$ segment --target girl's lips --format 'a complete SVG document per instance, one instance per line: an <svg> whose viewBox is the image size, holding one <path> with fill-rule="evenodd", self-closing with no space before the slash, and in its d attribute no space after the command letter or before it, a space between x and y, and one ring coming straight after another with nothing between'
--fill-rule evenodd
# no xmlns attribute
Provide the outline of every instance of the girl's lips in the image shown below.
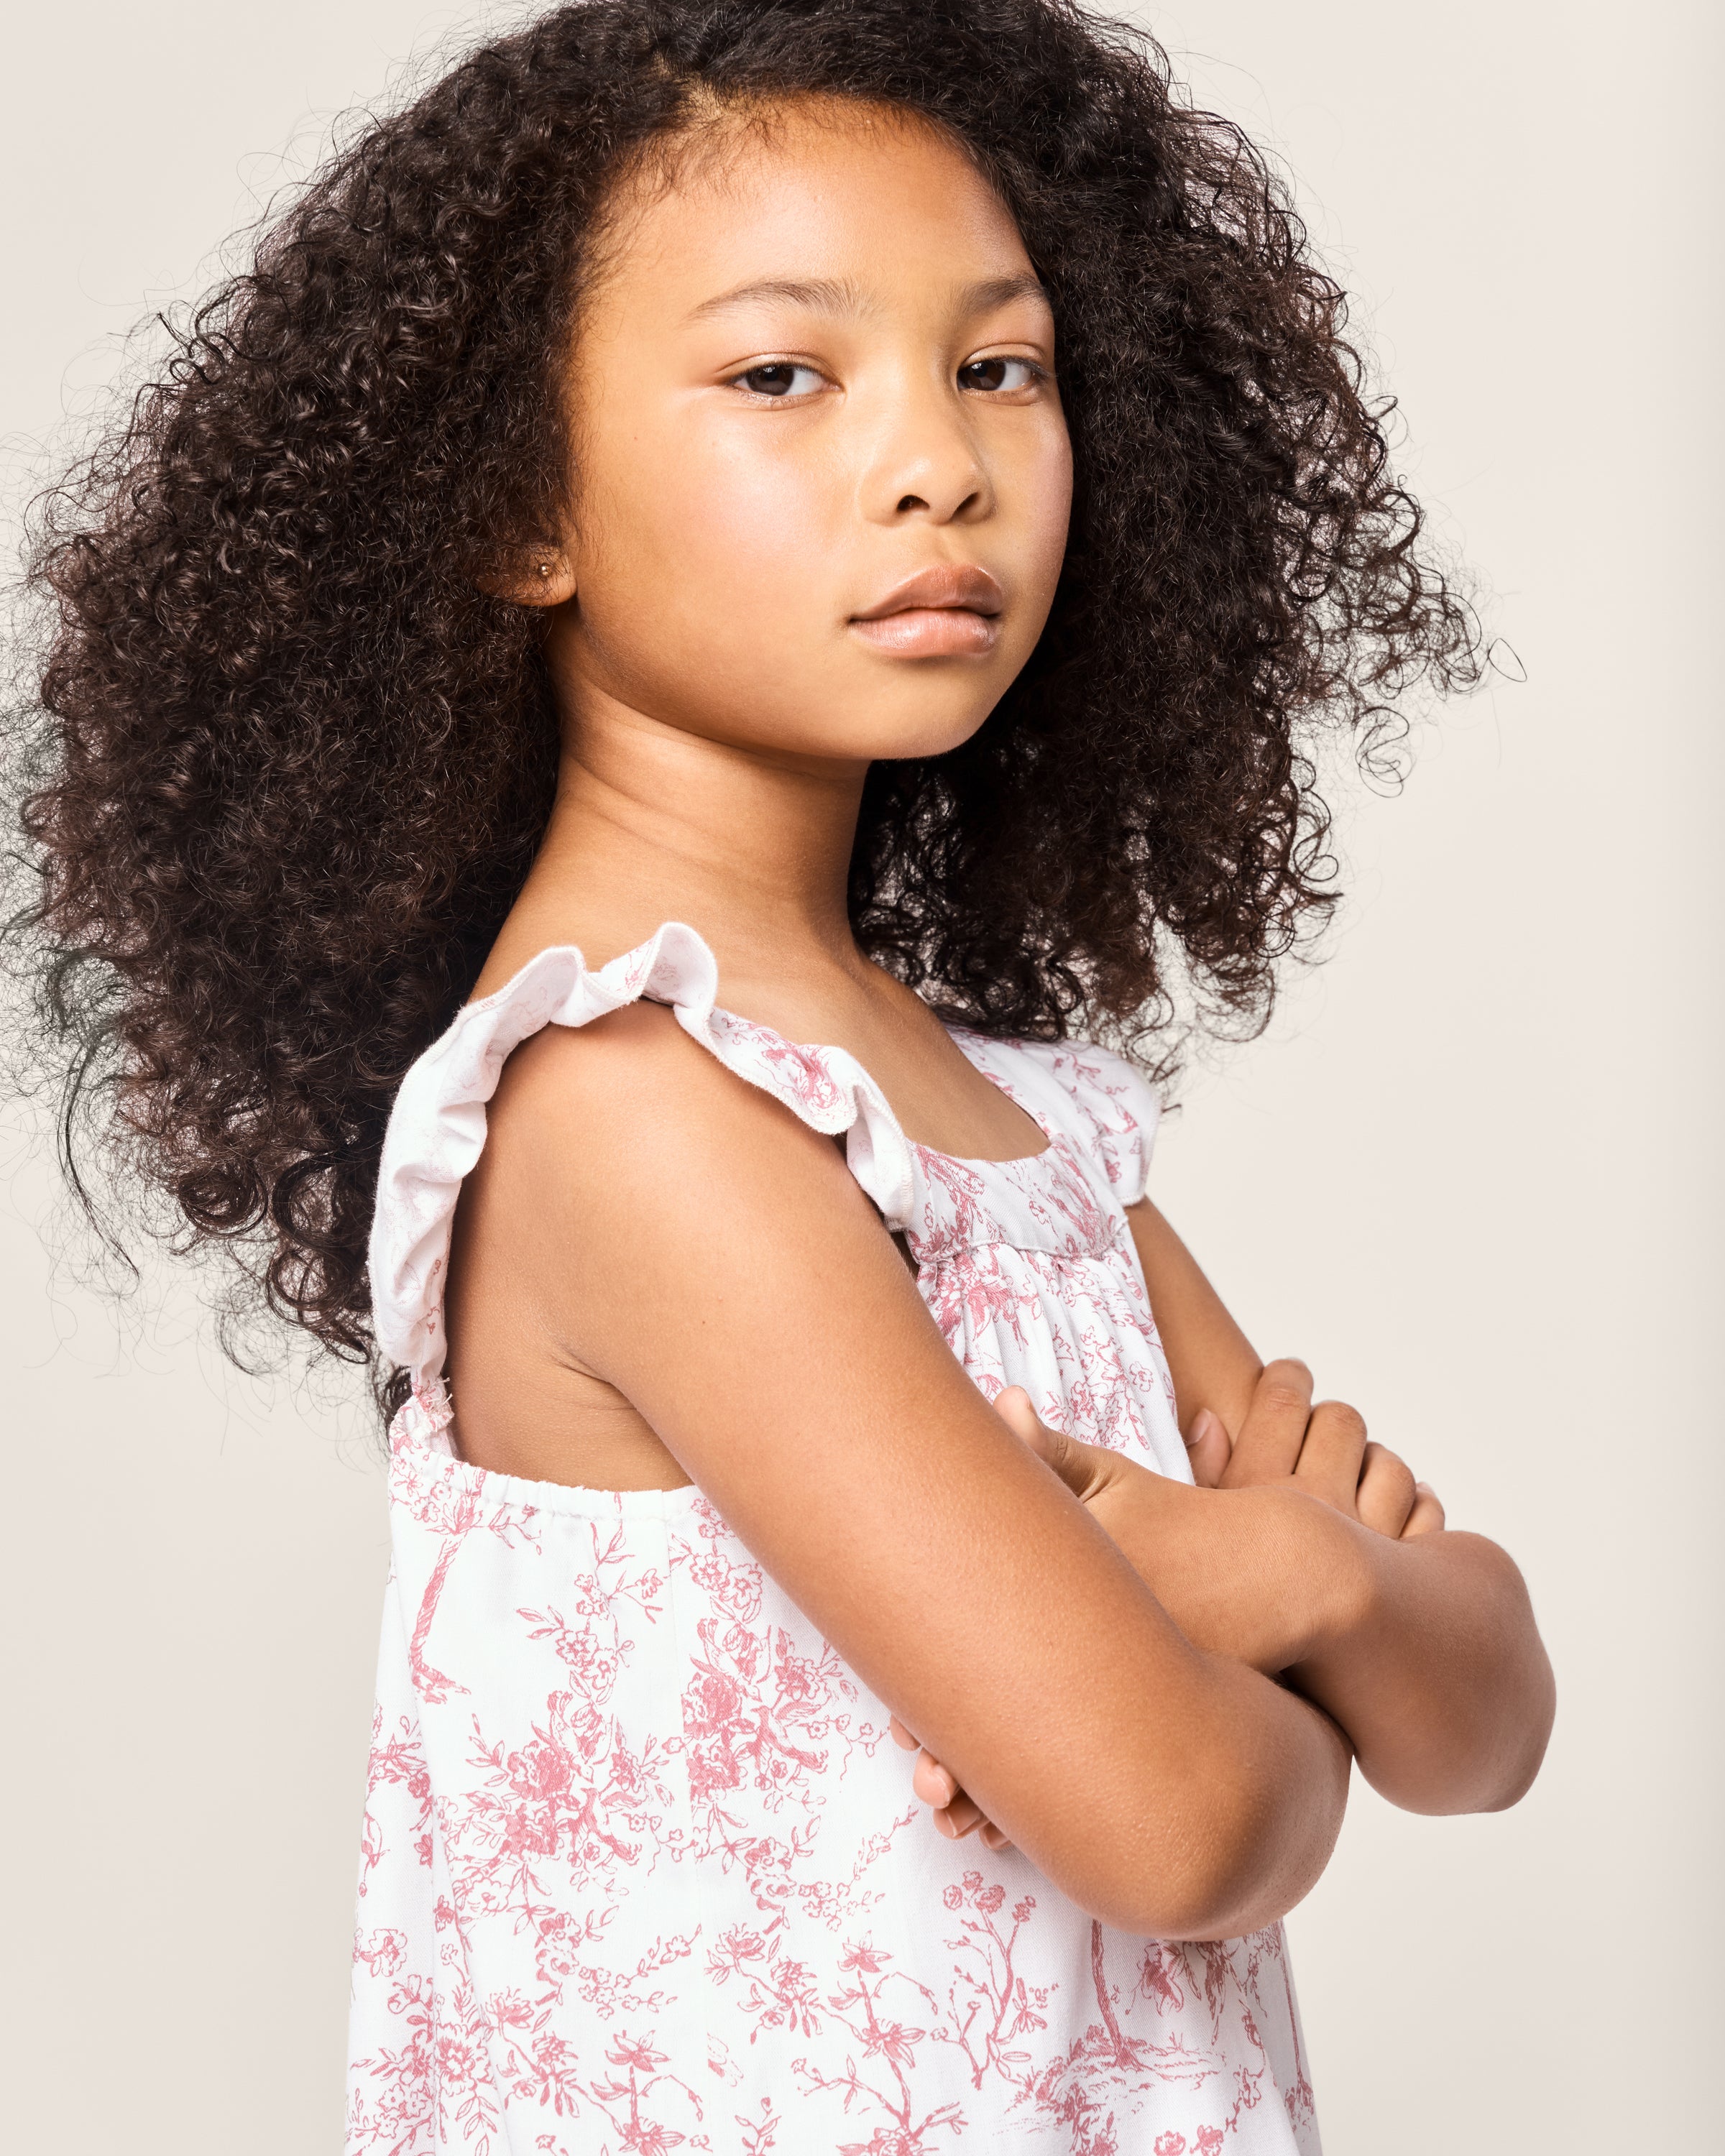
<svg viewBox="0 0 1725 2156"><path fill-rule="evenodd" d="M978 566L943 564L929 567L903 582L877 604L851 617L850 628L878 649L896 654L915 657L978 654L991 650L998 640L1004 594L996 579Z"/></svg>
<svg viewBox="0 0 1725 2156"><path fill-rule="evenodd" d="M999 637L999 619L965 608L912 607L882 616L852 619L852 629L876 649L894 654L916 657L978 654L992 649Z"/></svg>

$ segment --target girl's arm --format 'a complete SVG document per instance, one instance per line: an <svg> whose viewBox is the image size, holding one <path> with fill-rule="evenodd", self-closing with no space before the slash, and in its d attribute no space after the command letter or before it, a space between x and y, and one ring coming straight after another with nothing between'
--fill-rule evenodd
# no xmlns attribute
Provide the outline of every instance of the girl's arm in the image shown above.
<svg viewBox="0 0 1725 2156"><path fill-rule="evenodd" d="M630 1400L766 1568L883 1701L927 1740L1031 1861L1086 1910L1125 1930L1180 1939L1234 1936L1270 1922L1302 1897L1327 1861L1346 1801L1348 1748L1327 1714L1246 1666L1190 1645L1105 1530L993 1414L941 1337L891 1241L830 1144L688 1040L667 1010L637 1004L572 1034L552 1026L511 1056L491 1110L486 1151L464 1193L463 1263L497 1268L563 1367L606 1380ZM490 1383L479 1340L462 1341L460 1386Z"/></svg>
<svg viewBox="0 0 1725 2156"><path fill-rule="evenodd" d="M1389 1799L1413 1811L1447 1812L1497 1810L1515 1803L1531 1784L1543 1758L1554 1712L1554 1681L1520 1573L1502 1549L1479 1535L1437 1531L1392 1538L1354 1523L1335 1553L1351 1578L1329 1592L1329 1605L1350 1613L1289 1676L1347 1731L1367 1779ZM1264 1366L1179 1239L1147 1199L1127 1210L1174 1383L1180 1424L1189 1435L1202 1409L1219 1414L1234 1445L1219 1477L1222 1491L1276 1485L1294 1476L1313 1418L1309 1375L1300 1364ZM1325 1408L1327 1439L1343 1459L1358 1459L1365 1433L1350 1409ZM1338 1486L1328 1501L1346 1512L1353 1492Z"/></svg>

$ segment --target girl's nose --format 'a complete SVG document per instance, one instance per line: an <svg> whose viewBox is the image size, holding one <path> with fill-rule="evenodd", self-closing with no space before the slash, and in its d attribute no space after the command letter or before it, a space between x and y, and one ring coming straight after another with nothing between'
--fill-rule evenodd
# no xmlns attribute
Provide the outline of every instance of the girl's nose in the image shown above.
<svg viewBox="0 0 1725 2156"><path fill-rule="evenodd" d="M936 524L973 519L990 514L994 506L992 484L955 398L924 395L905 400L884 417L863 488L863 507L870 520L890 524L919 517Z"/></svg>

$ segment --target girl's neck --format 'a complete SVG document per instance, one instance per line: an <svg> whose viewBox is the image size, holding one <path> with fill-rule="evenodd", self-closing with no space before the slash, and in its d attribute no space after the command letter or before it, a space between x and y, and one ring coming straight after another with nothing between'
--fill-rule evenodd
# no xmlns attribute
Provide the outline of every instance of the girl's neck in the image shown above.
<svg viewBox="0 0 1725 2156"><path fill-rule="evenodd" d="M1032 1119L972 1065L922 999L860 952L848 922L847 876L866 764L737 746L649 717L612 698L587 694L567 737L553 814L531 872L475 986L476 997L495 992L544 948L573 943L595 967L639 946L666 920L684 921L705 939L716 959L720 1004L793 1040L845 1048L871 1075L908 1132L927 1146L960 1158L1019 1158L1039 1151L1045 1136Z"/></svg>
<svg viewBox="0 0 1725 2156"><path fill-rule="evenodd" d="M686 921L714 949L725 999L746 1010L757 987L775 1000L790 979L814 983L842 975L856 986L876 973L857 950L848 921L847 878L865 767L717 742L643 715L608 696L590 690L566 737L553 810L532 870L475 988L475 996L491 993L545 947L575 942L594 966L637 946L665 920Z"/></svg>

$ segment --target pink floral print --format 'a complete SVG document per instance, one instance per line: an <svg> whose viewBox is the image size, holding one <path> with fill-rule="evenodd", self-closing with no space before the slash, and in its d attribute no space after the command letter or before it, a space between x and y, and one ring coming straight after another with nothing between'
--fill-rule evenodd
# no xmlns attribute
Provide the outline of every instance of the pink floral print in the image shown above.
<svg viewBox="0 0 1725 2156"><path fill-rule="evenodd" d="M361 1857L349 2067L349 2156L962 2156L968 2148L1078 2156L1217 2156L1318 2148L1281 1928L1229 1942L1183 1946L1117 1933L1070 1902L1019 1853L944 1840L910 1789L908 1757L890 1741L887 1710L756 1562L699 1489L622 1492L524 1482L475 1470L456 1457L442 1371L440 1291L455 1194L484 1143L484 1109L509 1050L544 1023L581 1024L642 993L660 999L728 1065L846 1142L854 1172L919 1261L919 1286L951 1347L986 1394L1024 1383L1049 1420L1186 1479L1168 1373L1122 1208L1142 1194L1157 1103L1131 1067L1101 1050L953 1038L1039 1124L1045 1148L1016 1162L956 1161L909 1144L867 1074L839 1050L798 1046L716 1009L711 954L691 930L670 923L637 952L590 973L574 951L546 952L499 994L469 1009L403 1083L387 1137L372 1260L380 1339L416 1381L390 1433L393 1543Z"/></svg>

